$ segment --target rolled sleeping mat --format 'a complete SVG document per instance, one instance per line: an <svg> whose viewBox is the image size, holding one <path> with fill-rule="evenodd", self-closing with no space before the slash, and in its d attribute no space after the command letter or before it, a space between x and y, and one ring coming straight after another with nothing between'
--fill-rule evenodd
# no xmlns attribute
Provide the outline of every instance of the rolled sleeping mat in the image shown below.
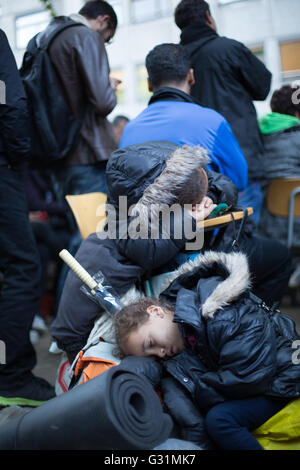
<svg viewBox="0 0 300 470"><path fill-rule="evenodd" d="M162 406L158 397L150 383L144 378L123 368L115 366L95 378L60 395L22 416L0 427L0 450L141 450L152 449L167 439L172 431L173 423L169 415L163 413Z"/></svg>

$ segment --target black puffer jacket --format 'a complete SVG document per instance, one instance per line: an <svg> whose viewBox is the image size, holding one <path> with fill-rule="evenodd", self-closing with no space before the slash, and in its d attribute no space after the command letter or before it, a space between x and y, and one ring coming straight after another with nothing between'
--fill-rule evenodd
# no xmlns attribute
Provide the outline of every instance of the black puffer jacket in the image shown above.
<svg viewBox="0 0 300 470"><path fill-rule="evenodd" d="M247 261L245 255L238 253L227 254L223 253L207 252L179 269L169 280L171 284L160 296L175 304L175 313L174 320L180 327L187 349L165 362L166 370L188 390L200 409L205 412L213 406L228 399L238 399L258 395L265 395L277 398L293 399L300 396L300 364L295 359L295 341L299 340L293 320L277 311L273 312L258 298L249 292L249 274Z"/></svg>
<svg viewBox="0 0 300 470"><path fill-rule="evenodd" d="M265 100L269 93L271 82L271 74L260 60L245 46L239 42L225 37L221 37L207 25L203 23L195 25L191 25L182 30L181 42L190 54L195 76L195 84L192 88L191 93L203 106L209 107L217 111L227 119L242 149L248 163L249 177L257 179L263 177L262 160L263 148L257 122L256 111L252 100Z"/></svg>
<svg viewBox="0 0 300 470"><path fill-rule="evenodd" d="M1 95L0 106L0 166L5 165L10 165L15 168L24 167L29 157L30 143L28 120L28 113L26 96L13 54L10 47L6 36L4 32L0 29L0 91Z"/></svg>
<svg viewBox="0 0 300 470"><path fill-rule="evenodd" d="M169 142L148 142L144 144L133 145L114 151L108 163L106 173L109 191L107 203L114 209L119 210L119 196L127 196L127 208L135 207L139 213L140 231L144 227L148 227L149 206L154 205L159 206L160 204L171 205L177 202L175 192L186 184L187 178L198 168L199 164L207 161L206 151L200 147L193 147L191 152L187 154L181 154L181 148ZM118 236L116 242L119 251L134 263L140 265L146 270L154 270L166 264L184 248L188 240L184 235L179 239L173 236L173 228L176 223L183 224L185 219L191 219L188 213L179 214L180 221L175 219L171 222L170 235L169 239L158 238L158 239L145 238L133 239L126 235L126 239ZM237 189L231 181L224 175L207 170L208 180L208 194L216 204L225 202L231 206L235 206L237 199ZM117 226L127 229L134 217L129 217L127 222L122 221L117 211ZM192 220L194 232L197 224ZM146 228L146 237L149 233Z"/></svg>
<svg viewBox="0 0 300 470"><path fill-rule="evenodd" d="M180 239L141 239L101 238L94 234L83 241L75 257L80 264L92 275L102 271L119 296L126 302L137 300L136 295L138 291L142 289L143 283L151 275L153 270L164 265L174 258L184 247L187 240L184 236ZM166 167L166 160L178 147L173 144L156 142L124 148L113 153L108 164L107 175L109 192L108 203L114 208L118 208L119 196L128 196L128 207L142 201L146 189L156 188L161 199L155 202L169 203L168 199L172 193L172 183L177 184L168 175L164 193L159 180L153 181L158 178ZM83 348L87 340L100 311L99 306L88 298L80 289L82 282L71 270L67 276L56 317L51 326L51 332L61 348L73 355ZM234 205L237 195L237 191L234 185L225 176L214 173L209 173L210 196L217 202L227 202ZM190 171L199 165L196 148L195 153ZM180 164L180 171L184 176L184 171L191 162L187 161ZM120 224L119 217L116 224Z"/></svg>

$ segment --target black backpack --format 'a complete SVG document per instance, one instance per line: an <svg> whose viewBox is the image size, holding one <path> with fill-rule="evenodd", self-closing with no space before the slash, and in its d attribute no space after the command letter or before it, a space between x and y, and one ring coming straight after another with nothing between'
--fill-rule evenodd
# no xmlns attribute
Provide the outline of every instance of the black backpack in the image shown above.
<svg viewBox="0 0 300 470"><path fill-rule="evenodd" d="M53 39L61 32L67 28L78 25L83 25L65 17L58 17L51 21L46 30L33 37L28 44L20 71L21 76L28 100L31 129L31 166L35 168L49 167L65 158L76 145L82 122L76 119L63 99L57 87L52 63L48 54L48 49Z"/></svg>

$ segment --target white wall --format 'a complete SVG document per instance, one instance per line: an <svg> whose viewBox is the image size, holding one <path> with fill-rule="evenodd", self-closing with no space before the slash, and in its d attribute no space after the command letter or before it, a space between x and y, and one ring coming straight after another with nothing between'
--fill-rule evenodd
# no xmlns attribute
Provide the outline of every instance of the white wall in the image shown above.
<svg viewBox="0 0 300 470"><path fill-rule="evenodd" d="M300 0L243 0L220 6L219 0L209 0L213 14L216 20L219 34L234 38L244 43L248 46L263 46L266 64L273 74L273 80L272 89L277 88L281 82L281 66L279 45L280 41L286 41L300 38ZM136 65L144 63L147 53L156 45L163 42L179 42L180 32L174 22L173 15L155 20L134 24L130 23L130 0L122 0L122 9L123 23L118 29L113 44L107 46L110 63L112 70L122 68L124 72L125 100L124 104L119 104L112 113L111 117L119 113L126 114L131 118L141 111L146 105L146 101L142 102L137 101L136 94L136 76L135 69ZM21 14L41 9L42 5L39 0L1 0L0 27L5 30L16 57L17 63L21 63L24 51L15 49L15 16ZM54 0L54 6L58 14L66 14L78 11L84 2L83 0ZM269 110L268 100L264 103L257 103L257 109L260 114ZM173 12L179 0L170 0Z"/></svg>

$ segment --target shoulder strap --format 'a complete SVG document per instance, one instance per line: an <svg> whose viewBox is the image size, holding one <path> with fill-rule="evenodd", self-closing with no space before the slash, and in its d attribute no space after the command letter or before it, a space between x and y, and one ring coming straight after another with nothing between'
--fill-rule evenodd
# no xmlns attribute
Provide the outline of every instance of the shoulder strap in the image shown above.
<svg viewBox="0 0 300 470"><path fill-rule="evenodd" d="M60 24L56 23L58 22L51 21L47 28L43 31L39 33L35 36L36 46L37 44L38 49L43 50L47 50L50 44L54 39L56 37L63 31L68 28L74 26L84 26L83 23L73 21L70 19Z"/></svg>

